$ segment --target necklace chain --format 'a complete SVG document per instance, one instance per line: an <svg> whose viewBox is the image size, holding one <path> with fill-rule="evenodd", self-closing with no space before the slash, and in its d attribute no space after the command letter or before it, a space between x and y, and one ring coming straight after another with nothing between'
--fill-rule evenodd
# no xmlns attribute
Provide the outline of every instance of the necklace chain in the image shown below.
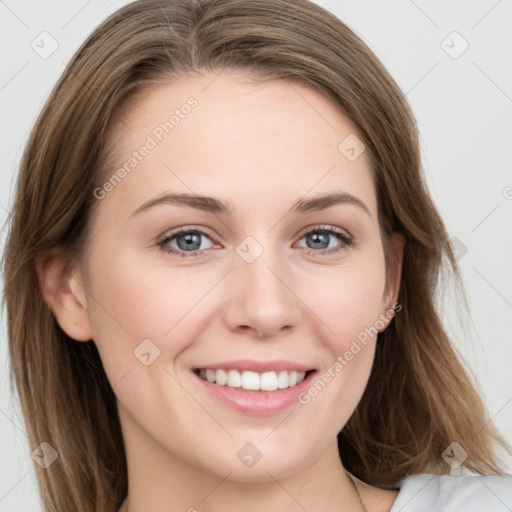
<svg viewBox="0 0 512 512"><path fill-rule="evenodd" d="M362 500L361 496L356 484L351 475L347 473L347 474L357 494L363 512L368 512L368 511Z"/></svg>

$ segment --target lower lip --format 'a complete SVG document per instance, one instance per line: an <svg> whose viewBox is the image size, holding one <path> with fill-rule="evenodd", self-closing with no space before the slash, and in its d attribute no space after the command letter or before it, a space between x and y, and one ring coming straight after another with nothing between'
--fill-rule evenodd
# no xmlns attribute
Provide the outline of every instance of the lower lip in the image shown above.
<svg viewBox="0 0 512 512"><path fill-rule="evenodd" d="M283 389L279 389L274 391L248 390L241 388L233 388L226 385L221 386L203 379L193 371L194 375L212 396L239 411L247 414L262 415L268 415L277 413L284 410L294 404L298 402L298 395L309 387L316 371L311 371L301 383L297 385Z"/></svg>

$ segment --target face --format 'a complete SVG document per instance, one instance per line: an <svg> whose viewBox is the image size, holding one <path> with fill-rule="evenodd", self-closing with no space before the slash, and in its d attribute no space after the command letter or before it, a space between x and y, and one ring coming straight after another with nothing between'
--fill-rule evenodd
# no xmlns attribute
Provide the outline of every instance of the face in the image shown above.
<svg viewBox="0 0 512 512"><path fill-rule="evenodd" d="M74 289L117 399L127 450L131 453L157 453L160 460L189 465L209 473L243 482L268 479L267 470L278 479L312 465L333 442L360 400L370 374L376 342L375 331L386 328L395 296L385 290L384 254L378 225L376 194L366 152L354 145L355 128L322 95L303 85L280 80L260 82L225 72L218 77L207 75L153 88L133 99L120 114L113 133L116 161L99 190L85 266L76 276ZM335 202L317 198L337 194Z"/></svg>

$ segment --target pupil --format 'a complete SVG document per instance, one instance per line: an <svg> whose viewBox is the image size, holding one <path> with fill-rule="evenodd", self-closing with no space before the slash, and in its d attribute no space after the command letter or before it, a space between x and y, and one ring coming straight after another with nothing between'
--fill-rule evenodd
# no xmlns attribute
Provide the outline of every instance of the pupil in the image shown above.
<svg viewBox="0 0 512 512"><path fill-rule="evenodd" d="M322 246L320 247L317 246L313 248L317 248L323 249L327 247L328 247L328 239L329 235L326 233L314 233L309 237L313 244L319 244Z"/></svg>
<svg viewBox="0 0 512 512"><path fill-rule="evenodd" d="M190 233L177 238L177 242L180 249L188 249L197 250L200 246L200 235L196 233ZM185 243L180 243L183 239Z"/></svg>

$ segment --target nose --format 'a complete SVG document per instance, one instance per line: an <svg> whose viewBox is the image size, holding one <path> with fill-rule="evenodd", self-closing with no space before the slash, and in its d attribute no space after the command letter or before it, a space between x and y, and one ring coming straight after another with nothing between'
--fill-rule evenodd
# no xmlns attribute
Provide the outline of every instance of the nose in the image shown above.
<svg viewBox="0 0 512 512"><path fill-rule="evenodd" d="M234 268L229 274L225 284L227 292L227 303L224 313L224 320L229 329L236 331L250 331L260 338L275 338L283 331L288 331L298 324L300 317L300 306L301 302L295 290L293 276L290 268L286 263L284 256L275 251L266 248L254 261L250 262L237 254L234 258Z"/></svg>

